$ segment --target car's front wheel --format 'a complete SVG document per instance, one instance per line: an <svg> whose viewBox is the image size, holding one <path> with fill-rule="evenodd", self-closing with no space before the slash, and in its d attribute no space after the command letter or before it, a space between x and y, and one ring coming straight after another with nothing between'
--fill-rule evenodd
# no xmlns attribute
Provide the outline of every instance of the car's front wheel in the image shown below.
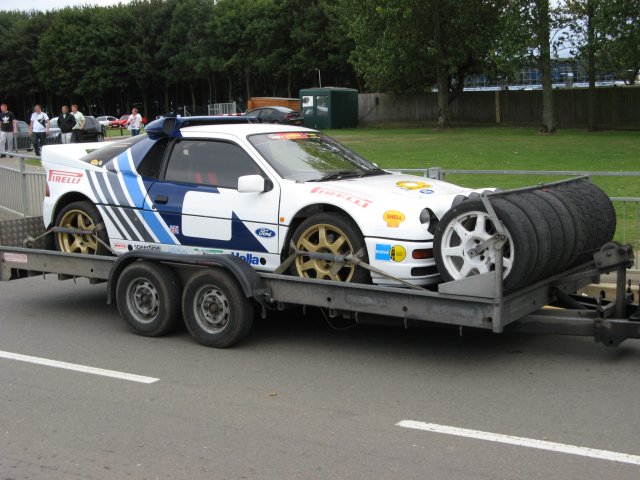
<svg viewBox="0 0 640 480"><path fill-rule="evenodd" d="M76 230L72 231L56 232L55 237L55 241L56 249L62 252L101 255L109 255L109 250L106 245L108 245L108 236L98 209L93 204L88 201L77 201L69 204L62 209L56 217L55 226Z"/></svg>
<svg viewBox="0 0 640 480"><path fill-rule="evenodd" d="M361 233L352 221L342 215L333 213L321 213L309 217L297 227L292 237L292 241L299 252L292 267L292 274L302 277L332 280L336 281L360 283L367 283L371 280L368 271L347 261L340 261L340 257L358 253L364 262L368 262L365 243ZM323 258L313 257L310 253L328 254ZM334 261L331 257L339 257Z"/></svg>

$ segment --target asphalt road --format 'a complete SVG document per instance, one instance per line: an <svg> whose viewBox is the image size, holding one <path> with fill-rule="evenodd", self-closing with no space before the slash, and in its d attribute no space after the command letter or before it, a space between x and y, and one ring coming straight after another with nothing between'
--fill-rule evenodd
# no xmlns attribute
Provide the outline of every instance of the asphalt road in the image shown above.
<svg viewBox="0 0 640 480"><path fill-rule="evenodd" d="M113 305L106 305L104 285L91 286L85 280L60 282L51 277L0 283L0 479L400 479L640 479L640 419L637 404L640 393L640 341L629 341L612 350L584 338L469 333L461 337L455 329L416 329L364 326L337 332L320 316L303 317L298 311L258 322L248 339L233 349L219 350L198 346L184 330L163 338L144 338L130 333ZM532 439L526 447L464 436L406 428L396 425L404 420L437 424L445 430L456 427ZM606 451L603 459L537 448L539 440ZM99 371L76 371L84 366L151 377L145 384L124 376L101 376ZM41 364L51 361L68 362L63 368Z"/></svg>

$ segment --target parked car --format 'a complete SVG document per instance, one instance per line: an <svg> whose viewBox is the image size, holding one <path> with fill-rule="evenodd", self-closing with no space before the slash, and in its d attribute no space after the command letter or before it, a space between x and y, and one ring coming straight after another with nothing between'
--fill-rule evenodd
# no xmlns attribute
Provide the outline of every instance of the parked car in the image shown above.
<svg viewBox="0 0 640 480"><path fill-rule="evenodd" d="M260 118L261 122L266 123L286 124L299 126L303 124L303 119L299 112L285 107L274 106L270 107L260 107L250 111L245 114L247 116Z"/></svg>
<svg viewBox="0 0 640 480"><path fill-rule="evenodd" d="M32 140L29 134L29 124L26 122L18 120L17 123L17 132L14 136L14 143L17 150L33 151L33 147ZM46 145L60 143L60 137L59 139L60 129L52 124L47 135L45 142Z"/></svg>
<svg viewBox="0 0 640 480"><path fill-rule="evenodd" d="M125 128L128 126L126 125L130 115L126 114L121 116L120 119L115 120L110 123L110 127L113 128ZM143 126L147 124L148 122L146 117L142 117L142 124Z"/></svg>
<svg viewBox="0 0 640 480"><path fill-rule="evenodd" d="M106 128L93 116L85 116L85 125L81 132L81 142L100 142L104 141ZM60 134L61 132L57 124L57 117L51 119L51 125L46 144L55 143L61 143ZM49 137L55 137L56 141L49 141Z"/></svg>
<svg viewBox="0 0 640 480"><path fill-rule="evenodd" d="M100 116L96 118L105 128L111 127L110 126L111 122L119 120L116 117L112 116Z"/></svg>
<svg viewBox="0 0 640 480"><path fill-rule="evenodd" d="M438 220L450 209L455 197L464 198L474 191L441 181L384 171L320 132L307 128L259 123L238 123L241 117L233 124L206 125L205 116L158 119L146 127L146 135L127 137L89 152L80 145L51 146L44 150L42 163L47 172L48 192L43 207L45 227L62 226L86 230L105 225L96 235L118 255L136 249L189 254L233 254L260 271L273 271L293 252L291 245L304 252L324 252L339 255L356 254L377 269L413 284L433 284L441 279L433 257L433 233ZM346 262L302 256L293 263L291 273L304 277L397 285L396 281ZM111 254L103 244L84 234L58 233L55 238L57 250L89 254Z"/></svg>

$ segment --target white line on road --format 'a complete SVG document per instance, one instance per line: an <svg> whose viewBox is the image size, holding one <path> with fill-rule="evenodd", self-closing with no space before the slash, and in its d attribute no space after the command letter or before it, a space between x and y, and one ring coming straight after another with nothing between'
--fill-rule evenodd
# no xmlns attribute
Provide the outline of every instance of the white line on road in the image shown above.
<svg viewBox="0 0 640 480"><path fill-rule="evenodd" d="M482 440L527 447L600 459L637 465L640 465L640 456L590 448L527 438L493 433L443 425L407 420L402 420L395 425L402 427L421 430Z"/></svg>
<svg viewBox="0 0 640 480"><path fill-rule="evenodd" d="M109 377L130 381L148 384L156 382L160 379L116 371L97 368L83 365L64 362L38 357L30 356L3 351L0 351L0 358L4 358L9 359L69 370Z"/></svg>

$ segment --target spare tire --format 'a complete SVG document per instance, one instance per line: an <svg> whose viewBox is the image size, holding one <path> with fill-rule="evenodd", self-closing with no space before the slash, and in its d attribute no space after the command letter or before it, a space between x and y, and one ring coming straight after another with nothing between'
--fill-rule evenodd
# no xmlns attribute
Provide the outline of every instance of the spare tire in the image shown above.
<svg viewBox="0 0 640 480"><path fill-rule="evenodd" d="M492 237L496 232L494 223L488 214L482 200L478 198L463 202L448 211L439 222L434 234L434 257L440 274L444 281L452 281L495 270L495 250L491 246L473 258L468 252L483 241ZM490 202L505 229L507 240L502 250L503 258L503 288L506 293L522 287L531 282L531 276L537 256L537 247L534 227L529 219L520 208L502 198L491 198Z"/></svg>

